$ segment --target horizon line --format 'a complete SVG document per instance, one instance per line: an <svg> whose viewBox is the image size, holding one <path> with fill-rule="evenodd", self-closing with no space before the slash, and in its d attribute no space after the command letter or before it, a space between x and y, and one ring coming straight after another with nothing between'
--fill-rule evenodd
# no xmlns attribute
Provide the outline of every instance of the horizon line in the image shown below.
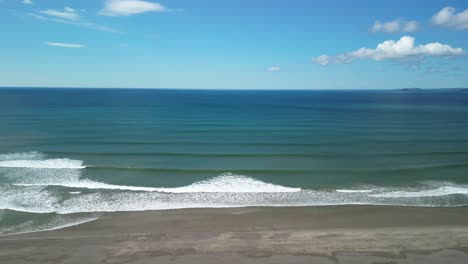
<svg viewBox="0 0 468 264"><path fill-rule="evenodd" d="M57 86L0 86L0 89L4 90L11 89L65 89L84 90L88 89L93 90L182 90L205 91L383 91L406 90L463 90L468 89L468 87L450 87L428 88L413 87L393 88L377 88L373 89L361 88L340 88L342 89L334 88L329 89L323 88L255 88L172 88L150 87L85 87L81 87L69 86L67 87Z"/></svg>

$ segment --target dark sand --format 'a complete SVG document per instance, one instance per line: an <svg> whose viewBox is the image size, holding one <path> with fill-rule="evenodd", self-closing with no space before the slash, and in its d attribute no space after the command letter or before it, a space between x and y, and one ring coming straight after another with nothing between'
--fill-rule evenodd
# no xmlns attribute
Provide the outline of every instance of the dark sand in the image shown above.
<svg viewBox="0 0 468 264"><path fill-rule="evenodd" d="M468 264L468 207L452 208L426 208L363 206L336 206L328 207L206 209L192 209L161 211L103 214L99 220L59 230L0 237L0 263L169 263L382 263L423 263Z"/></svg>

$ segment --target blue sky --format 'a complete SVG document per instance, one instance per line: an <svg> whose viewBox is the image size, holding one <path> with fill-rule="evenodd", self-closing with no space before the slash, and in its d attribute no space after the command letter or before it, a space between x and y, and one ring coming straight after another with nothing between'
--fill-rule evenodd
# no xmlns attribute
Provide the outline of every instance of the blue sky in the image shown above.
<svg viewBox="0 0 468 264"><path fill-rule="evenodd" d="M432 88L449 87L468 87L468 2L459 0L449 1L323 1L297 0L282 1L270 0L147 0L0 0L0 86L49 87L205 88L214 89L388 89L410 87Z"/></svg>

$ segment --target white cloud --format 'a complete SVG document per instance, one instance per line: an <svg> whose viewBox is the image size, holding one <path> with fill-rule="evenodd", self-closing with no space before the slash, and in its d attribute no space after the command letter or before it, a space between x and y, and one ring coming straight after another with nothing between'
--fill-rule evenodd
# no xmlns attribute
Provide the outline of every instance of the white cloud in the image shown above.
<svg viewBox="0 0 468 264"><path fill-rule="evenodd" d="M468 28L468 8L463 11L457 13L457 11L455 8L448 6L439 11L438 13L433 16L432 21L434 24L447 27L452 28L459 30L467 30Z"/></svg>
<svg viewBox="0 0 468 264"><path fill-rule="evenodd" d="M122 43L118 45L121 47L127 47L130 45L126 43Z"/></svg>
<svg viewBox="0 0 468 264"><path fill-rule="evenodd" d="M87 45L77 44L66 43L54 42L45 42L47 43L43 43L46 45L59 47L70 48L85 48L86 46Z"/></svg>
<svg viewBox="0 0 468 264"><path fill-rule="evenodd" d="M84 21L73 21L58 19L50 19L51 21L64 24L68 24L90 29L108 32L113 33L121 33L121 32L115 29L105 26Z"/></svg>
<svg viewBox="0 0 468 264"><path fill-rule="evenodd" d="M40 15L33 13L28 14L34 18L39 20L56 22L57 23L67 24L95 30L104 31L114 33L120 33L120 31L101 25L86 21L86 20L81 18L76 10L70 7L65 7L63 11L49 10L41 11L40 13L45 15ZM79 11L84 12L83 9Z"/></svg>
<svg viewBox="0 0 468 264"><path fill-rule="evenodd" d="M101 15L110 16L126 16L148 12L163 12L168 10L165 7L158 3L140 0L107 0L104 8L100 12Z"/></svg>
<svg viewBox="0 0 468 264"><path fill-rule="evenodd" d="M266 71L271 72L277 72L282 71L282 68L275 66L274 66L267 68Z"/></svg>
<svg viewBox="0 0 468 264"><path fill-rule="evenodd" d="M29 13L28 15L35 18L39 20L47 20L49 19L43 16L32 13Z"/></svg>
<svg viewBox="0 0 468 264"><path fill-rule="evenodd" d="M79 19L80 16L78 15L74 9L69 7L65 7L64 10L65 11L59 11L50 9L42 11L40 13L55 17L62 19L75 20Z"/></svg>
<svg viewBox="0 0 468 264"><path fill-rule="evenodd" d="M331 59L330 56L326 55L321 55L317 57L312 59L315 63L322 65L326 65L330 64Z"/></svg>
<svg viewBox="0 0 468 264"><path fill-rule="evenodd" d="M34 3L30 0L23 0L22 3L25 4L32 4Z"/></svg>
<svg viewBox="0 0 468 264"><path fill-rule="evenodd" d="M67 12L71 13L75 13L76 12L75 9L74 9L70 7L66 7L63 9Z"/></svg>
<svg viewBox="0 0 468 264"><path fill-rule="evenodd" d="M403 19L400 18L392 21L381 23L383 22L377 21L375 22L371 29L372 32L384 32L388 33L407 32L412 32L417 30L419 25L417 21L411 20L413 21L407 21Z"/></svg>
<svg viewBox="0 0 468 264"><path fill-rule="evenodd" d="M463 50L460 48L454 48L448 45L437 42L414 46L414 38L410 36L404 36L397 41L393 40L388 40L378 44L375 49L363 48L347 53L334 56L322 55L313 59L314 62L323 65L342 63L348 63L357 59L370 59L378 61L386 59L403 59L413 57L436 56L446 56L463 54Z"/></svg>

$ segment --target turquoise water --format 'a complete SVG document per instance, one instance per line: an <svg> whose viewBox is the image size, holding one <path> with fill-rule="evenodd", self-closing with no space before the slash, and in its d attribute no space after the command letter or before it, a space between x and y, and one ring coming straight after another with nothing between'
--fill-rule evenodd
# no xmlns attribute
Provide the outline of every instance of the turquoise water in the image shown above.
<svg viewBox="0 0 468 264"><path fill-rule="evenodd" d="M0 234L27 232L58 228L93 220L103 212L169 209L178 208L263 206L309 206L355 204L400 205L407 206L458 206L468 204L468 92L461 90L359 91L219 91L80 89L5 89L0 89Z"/></svg>

